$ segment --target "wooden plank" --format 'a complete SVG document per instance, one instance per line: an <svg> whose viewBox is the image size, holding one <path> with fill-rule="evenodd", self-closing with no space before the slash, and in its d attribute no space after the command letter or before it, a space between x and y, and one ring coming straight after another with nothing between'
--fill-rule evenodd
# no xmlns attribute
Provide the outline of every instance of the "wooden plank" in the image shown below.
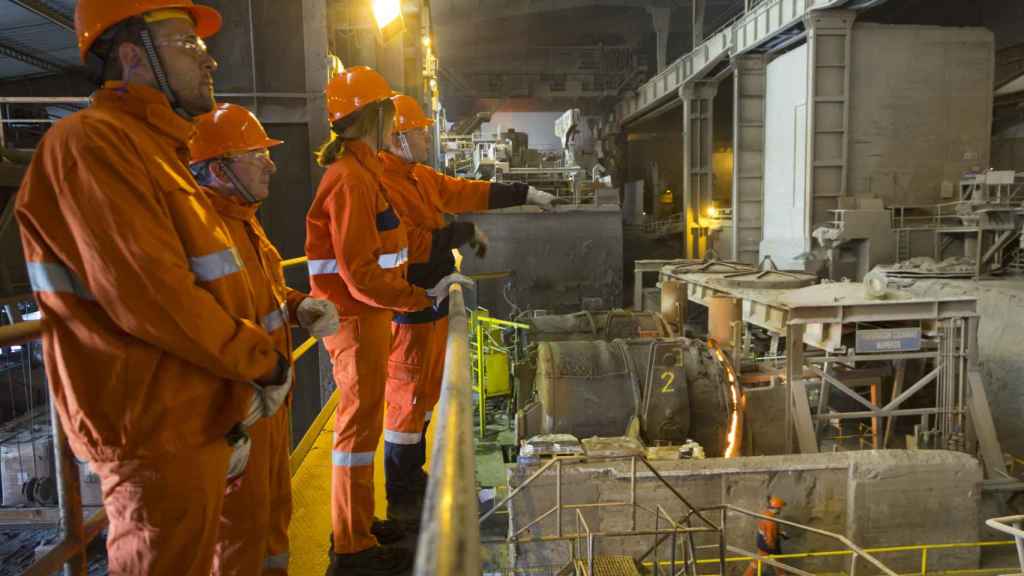
<svg viewBox="0 0 1024 576"><path fill-rule="evenodd" d="M981 375L978 370L968 370L968 377L970 389L969 407L970 415L978 440L987 478L991 479L1007 477L1007 473L1002 451L995 428Z"/></svg>
<svg viewBox="0 0 1024 576"><path fill-rule="evenodd" d="M901 393L903 388L906 372L906 363L903 359L896 362L896 370L894 380L894 385L892 393L891 402L894 402ZM886 421L886 425L882 447L883 449L887 449L892 435L895 423L895 416L890 416Z"/></svg>

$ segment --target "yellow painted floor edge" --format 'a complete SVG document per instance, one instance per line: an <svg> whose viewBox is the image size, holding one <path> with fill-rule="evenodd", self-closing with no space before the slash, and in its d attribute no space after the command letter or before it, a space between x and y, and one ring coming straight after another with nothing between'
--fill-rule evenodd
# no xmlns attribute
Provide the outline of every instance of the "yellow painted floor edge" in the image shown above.
<svg viewBox="0 0 1024 576"><path fill-rule="evenodd" d="M293 576L318 576L324 574L328 566L328 536L331 531L330 495L331 491L331 455L333 436L334 412L339 398L335 391L291 456L293 512L289 529L290 551L289 573ZM384 482L383 445L379 444L374 461L375 515L382 518L386 516L386 498ZM427 433L427 449L428 459L431 452L434 426Z"/></svg>

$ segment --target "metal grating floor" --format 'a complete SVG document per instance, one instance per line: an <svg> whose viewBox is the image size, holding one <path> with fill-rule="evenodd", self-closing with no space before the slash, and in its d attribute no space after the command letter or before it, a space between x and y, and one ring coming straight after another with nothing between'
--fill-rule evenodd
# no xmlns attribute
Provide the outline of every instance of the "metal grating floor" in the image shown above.
<svg viewBox="0 0 1024 576"><path fill-rule="evenodd" d="M593 576L640 576L640 573L633 558L629 556L595 556Z"/></svg>

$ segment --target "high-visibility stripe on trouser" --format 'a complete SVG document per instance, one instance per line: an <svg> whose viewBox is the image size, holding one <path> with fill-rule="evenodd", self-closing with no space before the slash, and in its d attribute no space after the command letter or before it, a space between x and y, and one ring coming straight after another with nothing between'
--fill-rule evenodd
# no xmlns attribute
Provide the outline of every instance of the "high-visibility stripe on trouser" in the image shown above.
<svg viewBox="0 0 1024 576"><path fill-rule="evenodd" d="M89 465L100 478L109 525L107 543L109 573L114 575L141 574L156 576L209 576L212 565L231 449L222 439L208 445L154 458L117 462L93 462Z"/></svg>
<svg viewBox="0 0 1024 576"><path fill-rule="evenodd" d="M371 531L374 514L373 457L382 433L387 362L391 340L391 312L375 310L356 317L342 317L338 334L323 339L332 360L334 379L339 395L335 418L332 458L332 522L335 553L350 554L378 545Z"/></svg>
<svg viewBox="0 0 1024 576"><path fill-rule="evenodd" d="M279 537L280 523L284 521L285 539L283 544L276 542L278 550L287 552L287 526L291 513L290 470L288 464L289 407L285 406L271 417L258 420L248 431L251 441L251 450L245 474L239 483L228 486L220 522L212 574L216 576L264 573L264 564L272 543L272 534ZM281 473L285 474L285 482L281 482Z"/></svg>
<svg viewBox="0 0 1024 576"><path fill-rule="evenodd" d="M424 410L423 406L424 369L430 362L433 321L419 323L405 323L393 322L392 327L392 342L388 368L387 390L386 395L387 403L385 419L385 471L388 500L393 502L402 497L419 485L421 464L417 463L420 443L422 439Z"/></svg>

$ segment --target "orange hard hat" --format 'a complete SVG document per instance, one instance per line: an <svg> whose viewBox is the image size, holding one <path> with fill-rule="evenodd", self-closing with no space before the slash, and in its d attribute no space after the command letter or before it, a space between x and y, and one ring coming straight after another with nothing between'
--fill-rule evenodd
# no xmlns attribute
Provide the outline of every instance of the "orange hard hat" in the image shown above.
<svg viewBox="0 0 1024 576"><path fill-rule="evenodd" d="M192 164L223 156L242 153L276 146L284 142L269 137L261 124L254 114L244 107L234 104L222 104L213 111L196 118L196 132L189 144Z"/></svg>
<svg viewBox="0 0 1024 576"><path fill-rule="evenodd" d="M335 76L328 84L325 90L329 123L332 124L372 103L386 100L391 96L392 92L387 81L381 74L366 66L355 66L344 70Z"/></svg>
<svg viewBox="0 0 1024 576"><path fill-rule="evenodd" d="M432 126L434 123L433 119L427 117L415 99L409 96L402 94L397 94L391 97L396 110L395 114L394 127L395 132L401 133L418 128Z"/></svg>
<svg viewBox="0 0 1024 576"><path fill-rule="evenodd" d="M772 496L769 500L769 507L779 509L783 508L787 504L780 498Z"/></svg>
<svg viewBox="0 0 1024 576"><path fill-rule="evenodd" d="M222 18L218 11L209 7L195 4L190 0L78 0L75 12L75 27L81 59L83 63L94 42L110 28L124 20L158 10L177 9L187 12L193 21L197 37L205 38L214 35L221 28Z"/></svg>

